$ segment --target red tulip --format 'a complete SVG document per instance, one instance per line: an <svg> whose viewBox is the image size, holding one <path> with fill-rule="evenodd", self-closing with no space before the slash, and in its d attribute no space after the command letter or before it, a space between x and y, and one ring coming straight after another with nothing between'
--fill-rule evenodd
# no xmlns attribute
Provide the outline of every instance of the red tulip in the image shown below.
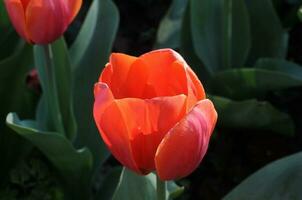
<svg viewBox="0 0 302 200"><path fill-rule="evenodd" d="M52 42L61 36L66 30L68 26L72 21L78 12L81 6L83 0L4 0L11 21L19 35L24 38L27 42L32 43L43 44L47 44Z"/></svg>
<svg viewBox="0 0 302 200"><path fill-rule="evenodd" d="M209 141L217 119L217 114L211 101L205 98L205 93L202 85L195 74L180 55L171 49L163 49L150 52L139 57L134 57L116 53L112 54L109 62L104 69L94 89L95 100L94 107L94 119L104 141L114 156L126 167L140 174L144 175L155 170L162 180L170 180L187 176L197 168L207 151Z"/></svg>

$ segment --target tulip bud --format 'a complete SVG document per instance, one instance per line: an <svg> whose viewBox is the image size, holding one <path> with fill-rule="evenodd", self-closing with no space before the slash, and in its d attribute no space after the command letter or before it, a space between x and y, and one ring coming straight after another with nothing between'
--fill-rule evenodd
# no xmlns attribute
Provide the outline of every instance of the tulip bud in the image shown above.
<svg viewBox="0 0 302 200"><path fill-rule="evenodd" d="M30 43L43 44L47 44L52 42L59 38L66 30L74 18L77 14L82 4L82 0L4 0L5 5L12 23L19 34L23 39Z"/></svg>
<svg viewBox="0 0 302 200"><path fill-rule="evenodd" d="M26 83L27 87L34 91L38 94L40 94L42 89L41 90L41 85L39 79L38 73L36 69L32 69L27 75L26 78Z"/></svg>

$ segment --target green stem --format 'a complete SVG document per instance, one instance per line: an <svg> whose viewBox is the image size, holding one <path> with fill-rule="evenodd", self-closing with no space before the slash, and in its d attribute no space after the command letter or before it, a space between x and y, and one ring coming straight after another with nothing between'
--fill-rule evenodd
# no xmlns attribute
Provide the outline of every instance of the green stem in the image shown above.
<svg viewBox="0 0 302 200"><path fill-rule="evenodd" d="M54 64L52 50L50 45L44 45L43 47L46 64L45 74L46 74L45 78L47 79L46 82L45 92L46 94L47 100L49 107L49 111L51 116L52 124L59 133L64 134L65 134L64 127L63 128L62 118L59 105L59 101L58 97L57 86L55 75L55 66Z"/></svg>
<svg viewBox="0 0 302 200"><path fill-rule="evenodd" d="M156 174L157 180L157 200L167 200L166 192L167 186L167 185L166 181L164 181L160 180L159 176L157 175Z"/></svg>

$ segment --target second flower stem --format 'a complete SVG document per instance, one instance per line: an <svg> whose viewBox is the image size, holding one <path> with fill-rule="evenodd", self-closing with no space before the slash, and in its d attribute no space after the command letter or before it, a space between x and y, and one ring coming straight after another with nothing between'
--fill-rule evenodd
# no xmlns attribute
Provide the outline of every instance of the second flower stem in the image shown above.
<svg viewBox="0 0 302 200"><path fill-rule="evenodd" d="M45 74L46 81L45 88L43 88L46 96L49 110L51 116L52 124L59 133L64 134L65 134L64 128L62 122L62 118L60 109L57 89L57 85L55 73L55 67L53 57L52 50L50 45L44 45L43 47L46 65Z"/></svg>
<svg viewBox="0 0 302 200"><path fill-rule="evenodd" d="M160 180L159 176L157 175L156 174L157 180L157 186L156 184L157 190L157 200L167 200L166 189L167 189L167 185L166 181L164 181Z"/></svg>

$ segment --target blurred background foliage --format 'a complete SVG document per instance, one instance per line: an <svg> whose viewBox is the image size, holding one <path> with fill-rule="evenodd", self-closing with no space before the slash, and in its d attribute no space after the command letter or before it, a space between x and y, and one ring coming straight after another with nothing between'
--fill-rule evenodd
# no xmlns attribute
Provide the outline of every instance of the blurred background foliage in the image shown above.
<svg viewBox="0 0 302 200"><path fill-rule="evenodd" d="M49 103L44 93L46 89L44 79L37 85L31 70L35 67L43 77L43 58L40 47L26 45L17 35L8 20L2 0L0 4L0 93L1 98L0 113L0 199L136 199L154 199L155 186L154 173L144 177L140 177L123 168L109 155L98 134L92 118L93 86L111 51L127 53L136 56L156 48L172 48L180 52L198 75L205 87L209 98L213 101L219 114L218 125L211 142L208 153L199 168L187 178L169 183L168 191L171 199L184 200L195 199L302 199L301 185L302 147L302 27L299 18L299 9L302 4L300 0L133 0L85 0L81 12L65 34L65 40L61 39L54 43L51 48L54 54L54 61L63 64L55 73L60 82L58 102L59 106L58 112L64 117L64 128L56 127L54 123L46 124L50 119L51 108L45 109Z"/></svg>

